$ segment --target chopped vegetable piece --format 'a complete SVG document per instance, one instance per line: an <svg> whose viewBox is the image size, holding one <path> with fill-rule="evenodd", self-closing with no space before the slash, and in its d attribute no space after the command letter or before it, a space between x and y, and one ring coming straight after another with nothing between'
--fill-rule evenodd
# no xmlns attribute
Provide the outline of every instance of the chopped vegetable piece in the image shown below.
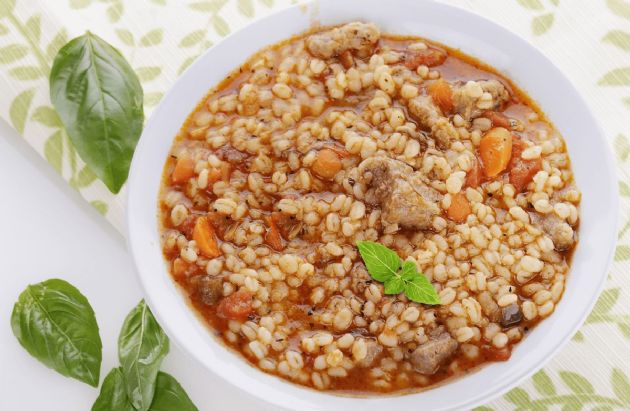
<svg viewBox="0 0 630 411"><path fill-rule="evenodd" d="M350 50L346 50L340 54L339 59L342 65L346 70L354 66L354 59L351 51Z"/></svg>
<svg viewBox="0 0 630 411"><path fill-rule="evenodd" d="M282 251L285 247L284 241L275 221L274 216L265 216L264 218L266 222L269 227L266 234L265 238L265 242L272 248L277 251ZM278 212L273 214L279 214Z"/></svg>
<svg viewBox="0 0 630 411"><path fill-rule="evenodd" d="M216 169L217 168L213 168L209 170L208 175L208 186L211 190L213 184L218 181L223 179L223 175L222 170Z"/></svg>
<svg viewBox="0 0 630 411"><path fill-rule="evenodd" d="M467 217L472 211L470 204L468 200L464 194L460 193L455 194L451 195L451 203L447 211L448 218L457 223L461 223L465 222Z"/></svg>
<svg viewBox="0 0 630 411"><path fill-rule="evenodd" d="M492 178L497 176L506 169L511 158L512 146L512 135L507 129L500 127L491 128L482 138L479 147L479 151L486 177Z"/></svg>
<svg viewBox="0 0 630 411"><path fill-rule="evenodd" d="M221 300L217 308L217 315L225 319L238 320L244 320L252 311L252 296L248 291L240 290L228 296Z"/></svg>
<svg viewBox="0 0 630 411"><path fill-rule="evenodd" d="M441 65L445 61L447 56L445 52L437 49L431 48L426 48L428 49L409 51L406 55L405 62L405 66L410 69L413 70L417 69L418 66L423 65L430 67Z"/></svg>
<svg viewBox="0 0 630 411"><path fill-rule="evenodd" d="M185 183L194 176L194 167L195 165L193 159L189 156L184 154L180 156L177 160L175 167L172 174L172 179L173 183Z"/></svg>
<svg viewBox="0 0 630 411"><path fill-rule="evenodd" d="M445 114L451 113L454 108L453 98L453 94L452 89L449 83L443 79L440 79L428 85L427 90L433 101L441 110Z"/></svg>
<svg viewBox="0 0 630 411"><path fill-rule="evenodd" d="M207 217L199 217L196 222L193 232L193 237L201 253L208 258L215 258L221 255L221 252L218 246L214 229L209 222Z"/></svg>
<svg viewBox="0 0 630 411"><path fill-rule="evenodd" d="M470 169L466 175L465 186L475 188L479 187L483 180L483 174L481 166L479 159L475 157L473 161L472 165Z"/></svg>
<svg viewBox="0 0 630 411"><path fill-rule="evenodd" d="M514 137L513 144L512 155L509 166L509 181L514 186L517 193L522 192L532 180L536 173L542 169L542 159L523 160L520 156L527 146L523 140Z"/></svg>
<svg viewBox="0 0 630 411"><path fill-rule="evenodd" d="M511 123L510 119L505 114L494 111L485 111L481 116L487 118L492 122L492 127L502 127L507 129L511 128Z"/></svg>
<svg viewBox="0 0 630 411"><path fill-rule="evenodd" d="M336 152L329 148L324 148L318 152L317 156L312 166L312 171L320 177L326 179L333 179L336 174L341 170L342 166L339 156Z"/></svg>
<svg viewBox="0 0 630 411"><path fill-rule="evenodd" d="M229 182L231 174L231 165L228 163L225 163L225 162L221 164L221 179L226 182Z"/></svg>

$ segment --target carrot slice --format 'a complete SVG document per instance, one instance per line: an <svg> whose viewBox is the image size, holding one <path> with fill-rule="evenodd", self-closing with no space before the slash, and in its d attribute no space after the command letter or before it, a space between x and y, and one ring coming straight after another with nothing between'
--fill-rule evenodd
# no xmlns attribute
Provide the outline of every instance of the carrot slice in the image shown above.
<svg viewBox="0 0 630 411"><path fill-rule="evenodd" d="M465 222L469 214L471 214L472 210L469 202L465 195L461 193L458 193L451 195L451 203L447 211L448 218L457 223L461 223Z"/></svg>
<svg viewBox="0 0 630 411"><path fill-rule="evenodd" d="M442 111L445 115L449 113L454 109L453 97L452 89L449 83L443 79L438 79L440 80L435 81L428 86L427 90L433 101Z"/></svg>
<svg viewBox="0 0 630 411"><path fill-rule="evenodd" d="M486 177L492 178L498 175L507 168L509 162L511 157L512 147L512 135L507 129L500 127L496 127L491 129L482 137L479 148L479 152L483 165Z"/></svg>
<svg viewBox="0 0 630 411"><path fill-rule="evenodd" d="M207 217L199 217L196 221L193 233L193 237L201 253L208 258L215 258L221 255L221 252L218 246L214 229L209 222Z"/></svg>
<svg viewBox="0 0 630 411"><path fill-rule="evenodd" d="M329 148L324 148L318 152L317 156L311 167L313 172L322 178L327 179L331 179L341 170L342 166L340 159L337 153Z"/></svg>
<svg viewBox="0 0 630 411"><path fill-rule="evenodd" d="M188 155L185 154L180 156L177 160L176 164L171 177L173 183L184 183L194 176L194 167L195 165L193 159Z"/></svg>
<svg viewBox="0 0 630 411"><path fill-rule="evenodd" d="M272 248L277 251L282 251L285 247L284 241L275 221L274 215L270 216L263 216L269 228L267 231L265 238L265 242Z"/></svg>

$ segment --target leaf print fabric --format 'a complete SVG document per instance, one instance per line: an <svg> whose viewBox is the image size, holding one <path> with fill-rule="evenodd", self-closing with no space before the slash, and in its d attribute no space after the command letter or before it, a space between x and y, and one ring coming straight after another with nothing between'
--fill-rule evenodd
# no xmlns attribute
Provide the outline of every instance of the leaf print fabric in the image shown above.
<svg viewBox="0 0 630 411"><path fill-rule="evenodd" d="M565 73L587 100L614 148L619 172L622 213L615 261L603 294L582 328L568 345L534 376L503 396L477 410L630 410L630 275L630 174L630 0L442 0L447 3L468 9L507 27L539 48ZM101 214L122 232L124 228L124 188L119 195L112 195L79 158L49 101L48 77L54 56L67 41L89 30L102 37L121 51L138 75L143 85L145 110L147 119L166 91L194 60L223 38L252 21L296 2L289 0L0 0L0 97L0 114L45 160ZM190 102L191 110L196 102Z"/></svg>

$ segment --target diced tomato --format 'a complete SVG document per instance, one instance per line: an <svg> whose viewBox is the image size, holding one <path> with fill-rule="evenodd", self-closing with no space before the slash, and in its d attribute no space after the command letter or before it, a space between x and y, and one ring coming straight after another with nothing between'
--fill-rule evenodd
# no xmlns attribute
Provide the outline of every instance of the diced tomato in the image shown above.
<svg viewBox="0 0 630 411"><path fill-rule="evenodd" d="M502 113L494 111L486 111L482 113L482 117L488 118L492 123L492 127L502 127L507 129L511 128L510 118Z"/></svg>
<svg viewBox="0 0 630 411"><path fill-rule="evenodd" d="M522 192L532 180L536 173L542 169L542 161L540 158L532 160L525 160L521 158L521 155L527 146L524 141L518 138L513 138L513 144L512 155L509 166L509 181L514 186L517 193Z"/></svg>
<svg viewBox="0 0 630 411"><path fill-rule="evenodd" d="M506 347L499 349L491 347L484 349L485 358L490 361L507 361L511 356L511 349L508 347Z"/></svg>
<svg viewBox="0 0 630 411"><path fill-rule="evenodd" d="M483 179L483 174L481 166L479 159L475 157L472 164L471 169L467 172L466 176L465 185L467 187L477 188L482 183Z"/></svg>
<svg viewBox="0 0 630 411"><path fill-rule="evenodd" d="M413 70L417 69L420 65L425 65L428 67L432 67L440 65L446 60L447 55L444 51L433 48L428 48L423 50L418 50L408 51L405 58L405 66L410 69Z"/></svg>
<svg viewBox="0 0 630 411"><path fill-rule="evenodd" d="M183 154L178 158L174 169L171 178L173 183L178 184L186 183L190 178L194 176L194 167L195 165L193 160L188 154Z"/></svg>
<svg viewBox="0 0 630 411"><path fill-rule="evenodd" d="M217 310L217 315L223 318L233 320L245 320L252 311L252 296L248 291L240 290L222 299L218 305Z"/></svg>
<svg viewBox="0 0 630 411"><path fill-rule="evenodd" d="M194 269L194 267L191 271L191 264L178 257L173 262L172 269L172 273L174 277L179 278L188 277Z"/></svg>
<svg viewBox="0 0 630 411"><path fill-rule="evenodd" d="M342 65L346 70L354 66L354 59L351 51L350 50L346 50L339 55L339 59Z"/></svg>
<svg viewBox="0 0 630 411"><path fill-rule="evenodd" d="M221 165L221 179L225 182L229 182L231 174L231 164L223 162Z"/></svg>
<svg viewBox="0 0 630 411"><path fill-rule="evenodd" d="M265 216L264 218L266 222L269 227L266 234L265 238L265 242L272 248L276 251L282 251L285 247L284 239L283 239L279 230L276 221L278 219L273 216L281 213L273 213L272 216Z"/></svg>
<svg viewBox="0 0 630 411"><path fill-rule="evenodd" d="M217 168L213 168L209 170L208 175L208 188L211 189L214 183L222 179L223 175L222 170L216 169Z"/></svg>
<svg viewBox="0 0 630 411"><path fill-rule="evenodd" d="M452 89L449 83L443 79L438 80L433 82L426 88L433 101L441 110L445 114L450 113L454 108L453 98L453 94Z"/></svg>
<svg viewBox="0 0 630 411"><path fill-rule="evenodd" d="M461 223L465 222L468 216L472 211L470 204L468 200L464 194L460 193L455 194L451 195L451 203L447 211L447 215L449 219L457 223Z"/></svg>

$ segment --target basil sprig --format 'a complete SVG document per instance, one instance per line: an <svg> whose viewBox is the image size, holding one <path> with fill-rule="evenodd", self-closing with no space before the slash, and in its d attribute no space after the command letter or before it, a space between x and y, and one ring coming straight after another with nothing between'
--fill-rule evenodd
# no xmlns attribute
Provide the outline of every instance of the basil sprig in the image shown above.
<svg viewBox="0 0 630 411"><path fill-rule="evenodd" d="M144 411L148 410L153 398L156 387L156 378L162 362L169 350L169 339L155 319L146 303L143 299L128 315L125 320L119 336L118 347L119 359L124 378L127 395L134 407L139 411Z"/></svg>
<svg viewBox="0 0 630 411"><path fill-rule="evenodd" d="M72 40L60 49L54 61L50 75L50 98L76 150L88 166L113 193L118 193L127 179L131 160L142 129L144 117L143 106L143 91L137 76L120 52L98 36L89 32Z"/></svg>
<svg viewBox="0 0 630 411"><path fill-rule="evenodd" d="M440 298L432 284L425 276L418 272L416 266L413 262L409 261L402 262L396 252L379 243L368 241L358 241L357 246L361 256L371 277L380 282L384 283L384 290L385 294L395 295L404 293L409 300L423 304L436 305L441 304Z"/></svg>
<svg viewBox="0 0 630 411"><path fill-rule="evenodd" d="M22 292L14 305L11 320L12 331L21 345L34 357L47 366L66 376L82 381L97 388L99 382L102 353L102 345L94 312L87 299L79 290L64 280L51 279L40 283L30 285Z"/></svg>
<svg viewBox="0 0 630 411"><path fill-rule="evenodd" d="M149 411L197 411L198 409L192 402L185 391L172 375L162 372L158 372L156 380L156 390ZM126 395L125 380L121 368L113 368L106 377L103 383L100 394L92 407L91 411L136 411Z"/></svg>

